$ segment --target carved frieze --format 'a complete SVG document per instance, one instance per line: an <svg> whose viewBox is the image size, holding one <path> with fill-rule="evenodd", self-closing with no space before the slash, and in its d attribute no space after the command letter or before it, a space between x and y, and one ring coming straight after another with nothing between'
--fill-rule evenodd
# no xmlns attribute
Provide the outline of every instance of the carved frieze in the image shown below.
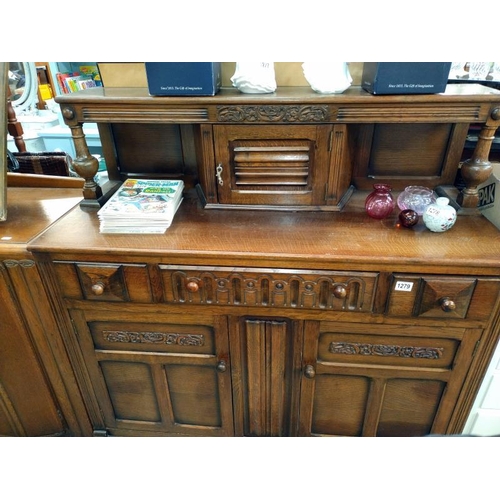
<svg viewBox="0 0 500 500"><path fill-rule="evenodd" d="M334 354L356 355L377 356L391 356L407 358L414 358L437 359L442 357L444 349L437 347L420 347L377 344L346 342L331 342L329 346L329 351Z"/></svg>
<svg viewBox="0 0 500 500"><path fill-rule="evenodd" d="M349 276L321 275L292 275L265 273L261 274L248 272L242 273L205 272L189 274L183 271L176 271L171 274L171 281L168 292L172 302L206 304L233 305L298 308L311 309L351 310L370 310L371 304L370 298L373 291L374 281L372 277L361 278Z"/></svg>
<svg viewBox="0 0 500 500"><path fill-rule="evenodd" d="M221 105L217 107L217 119L219 122L246 123L306 123L310 122L319 123L328 121L329 113L328 105L312 105L239 105L231 106Z"/></svg>
<svg viewBox="0 0 500 500"><path fill-rule="evenodd" d="M111 331L103 331L103 337L107 342L122 343L134 343L159 344L189 346L203 346L205 341L204 335L198 334L182 334L172 333L150 332Z"/></svg>
<svg viewBox="0 0 500 500"><path fill-rule="evenodd" d="M11 259L7 259L2 262L1 260L0 262L0 266L5 266L5 268L13 268L19 266L25 268L29 268L35 266L35 262L33 260L25 259L17 260Z"/></svg>

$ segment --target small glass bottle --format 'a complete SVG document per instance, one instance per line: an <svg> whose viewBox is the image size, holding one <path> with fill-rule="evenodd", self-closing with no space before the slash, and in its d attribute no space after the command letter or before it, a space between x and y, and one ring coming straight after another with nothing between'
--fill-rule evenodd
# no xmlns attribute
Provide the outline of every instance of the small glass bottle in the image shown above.
<svg viewBox="0 0 500 500"><path fill-rule="evenodd" d="M373 184L374 190L367 197L365 201L365 210L370 217L377 219L382 219L388 217L393 211L396 204L391 193L392 187L387 184Z"/></svg>

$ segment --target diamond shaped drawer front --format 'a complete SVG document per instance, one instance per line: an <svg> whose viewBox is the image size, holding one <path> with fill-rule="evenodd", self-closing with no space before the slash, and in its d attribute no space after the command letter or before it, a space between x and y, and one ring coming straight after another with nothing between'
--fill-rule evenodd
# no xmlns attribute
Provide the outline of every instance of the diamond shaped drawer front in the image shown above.
<svg viewBox="0 0 500 500"><path fill-rule="evenodd" d="M141 302L148 303L154 301L146 265L142 264L75 262L55 261L54 268L63 296L70 299L82 299L92 301L115 302Z"/></svg>
<svg viewBox="0 0 500 500"><path fill-rule="evenodd" d="M479 277L477 278L457 276L426 276L395 274L389 294L387 310L388 314L394 316L412 316L424 318L447 319L487 319L496 302L500 288L500 281L496 278Z"/></svg>

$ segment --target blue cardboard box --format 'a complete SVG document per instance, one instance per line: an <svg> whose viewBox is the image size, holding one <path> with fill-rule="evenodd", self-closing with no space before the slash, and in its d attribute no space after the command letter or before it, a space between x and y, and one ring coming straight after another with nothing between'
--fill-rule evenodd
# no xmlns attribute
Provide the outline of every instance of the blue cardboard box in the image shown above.
<svg viewBox="0 0 500 500"><path fill-rule="evenodd" d="M208 96L215 95L221 87L221 78L220 63L216 62L146 62L145 65L149 91L150 94L156 96L181 96L185 95L196 96Z"/></svg>
<svg viewBox="0 0 500 500"><path fill-rule="evenodd" d="M364 62L363 68L361 85L363 89L373 94L431 94L440 93L445 91L451 67L451 62Z"/></svg>

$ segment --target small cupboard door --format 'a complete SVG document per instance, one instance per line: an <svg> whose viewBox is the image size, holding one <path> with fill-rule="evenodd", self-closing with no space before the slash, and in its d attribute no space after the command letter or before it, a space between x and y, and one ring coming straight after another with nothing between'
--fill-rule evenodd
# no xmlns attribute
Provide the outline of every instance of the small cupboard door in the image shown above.
<svg viewBox="0 0 500 500"><path fill-rule="evenodd" d="M201 324L188 323L184 317L173 315L155 315L139 321L128 320L109 317L92 317L90 312L72 311L73 320L77 326L80 345L93 391L94 403L102 416L102 422L94 422L95 428L113 435L157 435L222 436L233 435L233 423L227 324L226 319L217 317Z"/></svg>
<svg viewBox="0 0 500 500"><path fill-rule="evenodd" d="M305 330L299 432L302 436L424 436L432 433L444 434L473 354L481 330L458 328L413 327L393 325L362 325L325 322L307 322Z"/></svg>
<svg viewBox="0 0 500 500"><path fill-rule="evenodd" d="M293 126L274 125L216 125L214 129L215 155L218 201L223 204L285 206L308 206L325 204L326 188L330 158L329 145L331 126L301 125Z"/></svg>
<svg viewBox="0 0 500 500"><path fill-rule="evenodd" d="M300 360L302 340L302 322L281 318L251 317L230 317L230 341L231 349L235 422L235 431L237 436L260 437L296 436L297 428L298 402L300 379Z"/></svg>

